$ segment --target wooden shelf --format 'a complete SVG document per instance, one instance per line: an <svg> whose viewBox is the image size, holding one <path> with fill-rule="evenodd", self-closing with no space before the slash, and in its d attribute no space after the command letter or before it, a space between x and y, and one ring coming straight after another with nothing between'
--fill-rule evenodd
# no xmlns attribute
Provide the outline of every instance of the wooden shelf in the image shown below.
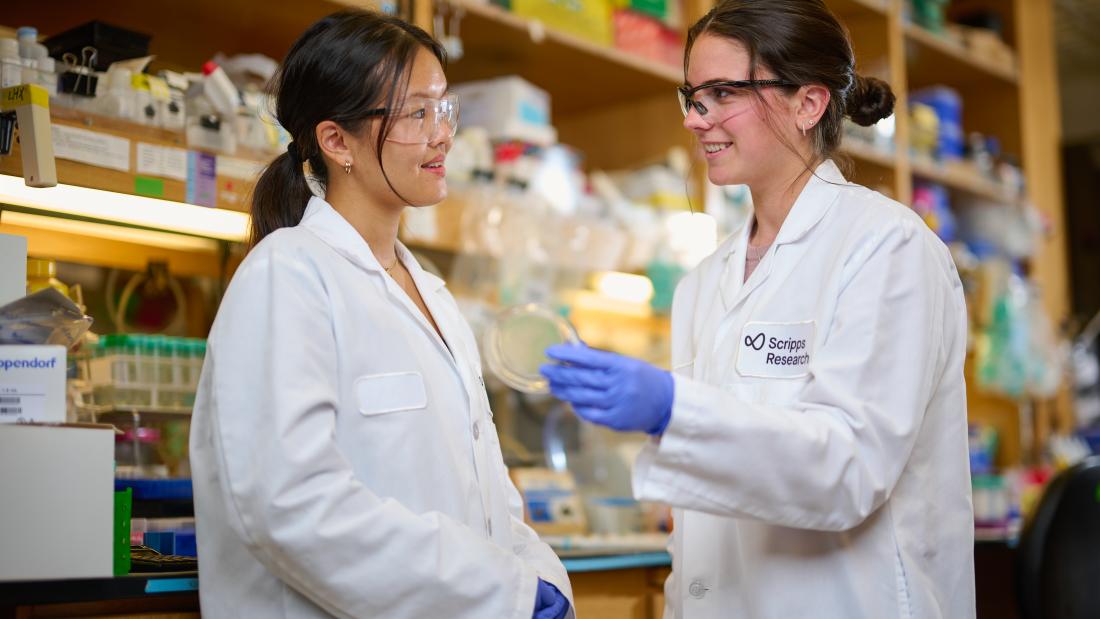
<svg viewBox="0 0 1100 619"><path fill-rule="evenodd" d="M71 0L58 0L47 7L41 3L27 2L6 3L3 20L7 26L34 25L46 36L56 34L92 20L106 20L113 25L152 35L149 52L158 56L153 67L196 71L219 50L229 56L246 53L262 53L278 60L284 58L292 43L313 23L325 15L354 6L378 6L375 2L348 0L307 0L268 6L254 0L190 0L169 5L151 4L142 0L114 0L109 4Z"/></svg>
<svg viewBox="0 0 1100 619"><path fill-rule="evenodd" d="M879 149L864 142L859 140L845 137L841 145L841 152L855 159L857 163L870 164L892 170L896 168L896 158L894 153Z"/></svg>
<svg viewBox="0 0 1100 619"><path fill-rule="evenodd" d="M626 52L587 41L579 37L542 27L532 20L517 16L499 7L462 0L450 0L451 7L466 10L461 22L461 37L465 46L463 58L450 62L447 71L451 83L517 74L551 94L553 115L570 115L633 102L656 95L667 95L671 103L674 97L674 87L683 81L682 71Z"/></svg>
<svg viewBox="0 0 1100 619"><path fill-rule="evenodd" d="M989 61L983 57L973 55L965 46L951 39L937 35L919 26L910 23L903 26L907 43L907 59L910 90L938 84L945 84L959 88L994 85L1015 87L1019 80L1017 68Z"/></svg>
<svg viewBox="0 0 1100 619"><path fill-rule="evenodd" d="M983 176L969 164L961 163L942 164L922 158L914 158L911 163L912 174L916 177L939 183L957 192L1003 204L1011 204L1015 201L1008 193L1007 189L1000 184Z"/></svg>

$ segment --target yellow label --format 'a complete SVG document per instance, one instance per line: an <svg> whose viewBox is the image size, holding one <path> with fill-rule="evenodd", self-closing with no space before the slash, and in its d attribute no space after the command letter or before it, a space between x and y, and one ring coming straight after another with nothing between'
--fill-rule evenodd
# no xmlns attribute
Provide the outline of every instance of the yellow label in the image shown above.
<svg viewBox="0 0 1100 619"><path fill-rule="evenodd" d="M0 110L5 111L13 110L17 107L30 104L49 109L49 99L48 92L43 88L37 85L31 84L22 84L0 90Z"/></svg>
<svg viewBox="0 0 1100 619"><path fill-rule="evenodd" d="M149 76L143 73L132 74L132 87L136 90L150 90Z"/></svg>
<svg viewBox="0 0 1100 619"><path fill-rule="evenodd" d="M170 90L166 81L162 78L154 76L149 76L147 77L149 88L154 99L162 100L166 101L170 100L171 96Z"/></svg>

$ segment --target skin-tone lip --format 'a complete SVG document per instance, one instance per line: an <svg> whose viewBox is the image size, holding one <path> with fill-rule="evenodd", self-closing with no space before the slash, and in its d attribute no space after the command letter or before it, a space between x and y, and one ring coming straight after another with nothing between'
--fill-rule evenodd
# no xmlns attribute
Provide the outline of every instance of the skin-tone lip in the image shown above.
<svg viewBox="0 0 1100 619"><path fill-rule="evenodd" d="M445 166L442 165L445 159L445 155L440 155L420 167L428 172L441 176L445 176ZM425 167L431 164L440 164L439 167Z"/></svg>

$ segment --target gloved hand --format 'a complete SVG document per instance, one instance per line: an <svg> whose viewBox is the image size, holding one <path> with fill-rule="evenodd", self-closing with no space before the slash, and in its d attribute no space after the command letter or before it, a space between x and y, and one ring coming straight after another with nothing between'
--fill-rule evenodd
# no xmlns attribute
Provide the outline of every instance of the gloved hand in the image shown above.
<svg viewBox="0 0 1100 619"><path fill-rule="evenodd" d="M564 619L571 605L562 593L553 585L539 578L533 619Z"/></svg>
<svg viewBox="0 0 1100 619"><path fill-rule="evenodd" d="M548 364L540 368L541 374L549 380L551 393L559 399L570 403L578 415L590 422L606 426L619 431L642 431L655 436L663 433L670 419L674 393L674 381L670 373L639 360L609 352L593 349L583 345L564 344L550 347L546 351L547 357L567 365Z"/></svg>

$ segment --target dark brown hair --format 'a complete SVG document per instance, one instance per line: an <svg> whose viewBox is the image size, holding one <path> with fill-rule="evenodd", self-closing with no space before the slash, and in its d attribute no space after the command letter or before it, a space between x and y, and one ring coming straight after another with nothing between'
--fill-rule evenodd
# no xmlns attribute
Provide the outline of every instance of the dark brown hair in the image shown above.
<svg viewBox="0 0 1100 619"><path fill-rule="evenodd" d="M445 65L445 53L441 45L421 29L397 18L369 11L351 10L328 15L309 27L291 47L271 85L276 104L275 117L291 136L293 143L266 168L256 184L252 197L250 242L253 246L277 228L298 225L311 194L302 163L308 163L311 175L322 188L327 187L328 171L315 135L316 125L326 120L334 121L347 131L358 132L369 117L367 111L379 107L394 109L401 107L412 64L418 51L424 47ZM391 116L383 116L376 142L377 161L382 165L382 149L391 127ZM397 193L382 169L388 185Z"/></svg>
<svg viewBox="0 0 1100 619"><path fill-rule="evenodd" d="M812 128L814 155L821 160L831 157L839 148L845 115L861 126L870 126L893 113L895 97L889 85L882 80L856 75L852 46L846 31L821 0L723 0L690 28L684 58L685 79L692 45L704 34L736 40L746 48L750 61L749 79L757 79L757 71L764 66L778 78L799 85L821 85L829 89L831 95L829 104L819 123Z"/></svg>

